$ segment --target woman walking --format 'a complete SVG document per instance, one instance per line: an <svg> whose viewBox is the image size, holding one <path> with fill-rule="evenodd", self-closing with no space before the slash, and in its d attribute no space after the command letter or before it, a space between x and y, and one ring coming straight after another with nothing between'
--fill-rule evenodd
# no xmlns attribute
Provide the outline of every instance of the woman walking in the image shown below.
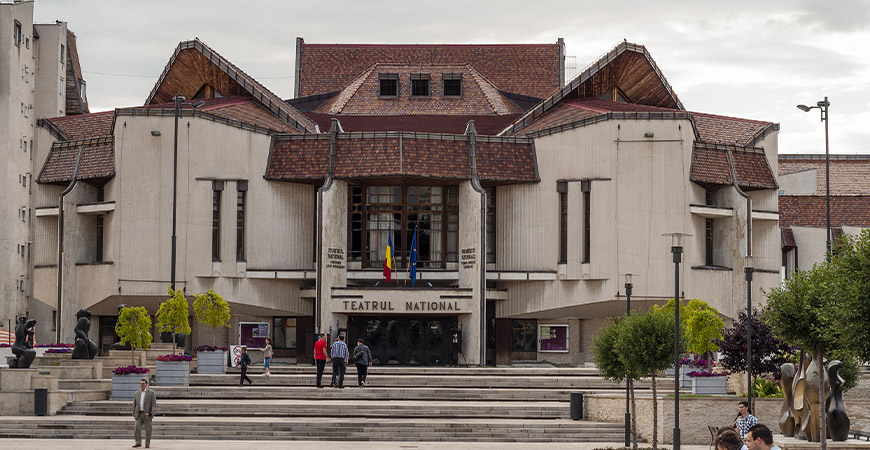
<svg viewBox="0 0 870 450"><path fill-rule="evenodd" d="M272 345L272 341L270 338L266 338L266 345L264 349L263 348L264 354L264 367L265 371L264 375L268 378L270 375L270 365L271 363L273 350Z"/></svg>

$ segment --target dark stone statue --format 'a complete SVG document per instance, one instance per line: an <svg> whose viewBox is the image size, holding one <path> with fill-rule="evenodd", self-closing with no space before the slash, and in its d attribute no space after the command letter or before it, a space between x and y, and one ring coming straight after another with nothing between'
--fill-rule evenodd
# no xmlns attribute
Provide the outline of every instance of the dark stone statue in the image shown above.
<svg viewBox="0 0 870 450"><path fill-rule="evenodd" d="M29 368L36 356L36 352L33 348L33 337L35 332L34 327L36 323L35 319L28 320L23 316L19 318L15 331L16 340L12 348L12 352L17 358L9 362L9 368L20 368L24 369Z"/></svg>
<svg viewBox="0 0 870 450"><path fill-rule="evenodd" d="M77 321L75 329L75 346L71 358L74 359L94 359L97 353L97 345L89 339L88 334L91 324L91 312L81 309L76 313Z"/></svg>
<svg viewBox="0 0 870 450"><path fill-rule="evenodd" d="M794 365L791 363L786 363L781 366L781 385L784 395L783 403L780 416L779 423L780 428L784 436L790 437L794 436L795 430L795 418L792 413L793 393L793 384L796 372Z"/></svg>
<svg viewBox="0 0 870 450"><path fill-rule="evenodd" d="M826 404L827 421L828 432L833 441L844 441L848 439L850 424L850 420L846 413L845 406L842 399L844 380L837 374L842 364L839 360L834 360L829 362L827 366L828 378L831 388Z"/></svg>
<svg viewBox="0 0 870 450"><path fill-rule="evenodd" d="M117 350L130 350L133 348L129 345L125 345L118 341L113 344L112 349ZM118 307L118 312L120 313L123 309L128 307L128 305L124 304L119 304Z"/></svg>

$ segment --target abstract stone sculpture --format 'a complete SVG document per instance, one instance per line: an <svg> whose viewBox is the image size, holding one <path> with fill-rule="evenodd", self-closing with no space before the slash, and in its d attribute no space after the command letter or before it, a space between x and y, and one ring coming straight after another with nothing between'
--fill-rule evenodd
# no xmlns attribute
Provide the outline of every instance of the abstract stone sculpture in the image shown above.
<svg viewBox="0 0 870 450"><path fill-rule="evenodd" d="M792 392L791 411L795 422L794 437L801 439L805 439L803 432L804 423L803 419L806 406L805 395L806 379L806 369L811 359L810 355L802 353L801 364L794 380Z"/></svg>
<svg viewBox="0 0 870 450"><path fill-rule="evenodd" d="M821 396L818 388L821 364L814 358L807 368L805 382L806 382L805 395L806 404L804 416L802 423L802 428L804 435L809 442L820 442L820 400Z"/></svg>
<svg viewBox="0 0 870 450"><path fill-rule="evenodd" d="M94 359L97 353L97 345L89 339L88 334L91 324L91 312L81 309L76 313L77 321L75 329L75 347L71 357L73 359Z"/></svg>
<svg viewBox="0 0 870 450"><path fill-rule="evenodd" d="M827 422L828 432L833 441L844 441L848 439L850 424L850 420L846 413L845 406L842 399L844 380L837 374L842 364L839 360L832 360L827 365L828 380L831 387L830 394L827 398Z"/></svg>
<svg viewBox="0 0 870 450"><path fill-rule="evenodd" d="M36 323L35 319L28 320L23 316L19 318L15 331L16 340L12 348L12 352L17 358L9 362L9 367L25 369L30 367L36 355L36 351L33 348L33 343L34 327Z"/></svg>
<svg viewBox="0 0 870 450"><path fill-rule="evenodd" d="M796 371L792 363L786 363L781 366L781 386L784 394L784 398L779 423L783 436L790 437L794 436L795 428L795 418L792 413L793 391L793 384Z"/></svg>

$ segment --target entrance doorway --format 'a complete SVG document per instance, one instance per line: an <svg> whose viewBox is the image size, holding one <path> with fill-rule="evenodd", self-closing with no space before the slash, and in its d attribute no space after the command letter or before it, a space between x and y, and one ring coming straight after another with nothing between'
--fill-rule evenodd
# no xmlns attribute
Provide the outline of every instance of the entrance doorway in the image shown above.
<svg viewBox="0 0 870 450"><path fill-rule="evenodd" d="M374 365L442 366L456 363L455 353L451 352L452 332L457 328L457 317L420 317L416 318L398 317L350 317L348 324L349 345L352 349L357 339L361 337L372 352Z"/></svg>

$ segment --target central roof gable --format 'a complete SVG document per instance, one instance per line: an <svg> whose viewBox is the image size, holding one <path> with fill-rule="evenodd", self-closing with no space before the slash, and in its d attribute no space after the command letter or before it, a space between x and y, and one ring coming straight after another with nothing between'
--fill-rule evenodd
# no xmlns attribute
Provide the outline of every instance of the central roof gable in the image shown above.
<svg viewBox="0 0 870 450"><path fill-rule="evenodd" d="M300 132L315 132L317 126L302 113L286 103L258 82L210 48L198 39L180 43L148 97L145 104L149 105L171 103L175 94L181 95L189 99L194 99L204 86L209 86L223 96L242 96L252 98L281 120L291 125Z"/></svg>

